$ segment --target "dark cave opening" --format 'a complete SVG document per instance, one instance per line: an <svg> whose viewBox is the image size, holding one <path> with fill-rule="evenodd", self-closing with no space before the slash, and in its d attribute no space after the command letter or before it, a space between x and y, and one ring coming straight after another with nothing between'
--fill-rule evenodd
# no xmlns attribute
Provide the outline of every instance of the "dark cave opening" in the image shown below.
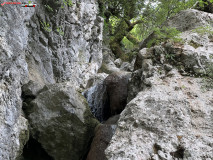
<svg viewBox="0 0 213 160"><path fill-rule="evenodd" d="M23 157L22 160L55 160L50 156L49 156L45 150L44 150L42 146L38 141L31 137L30 136L29 140L24 147L22 157Z"/></svg>

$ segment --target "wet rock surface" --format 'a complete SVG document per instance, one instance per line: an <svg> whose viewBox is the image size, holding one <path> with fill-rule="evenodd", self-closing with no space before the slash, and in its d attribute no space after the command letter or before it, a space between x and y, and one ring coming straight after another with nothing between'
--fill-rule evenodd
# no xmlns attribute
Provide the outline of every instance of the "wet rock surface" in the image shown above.
<svg viewBox="0 0 213 160"><path fill-rule="evenodd" d="M101 81L93 85L93 86L83 93L83 94L87 100L88 103L94 116L101 122L105 121L109 118L111 113L110 114L109 105L109 99L107 95L106 86L104 83L104 79L105 79L104 77Z"/></svg>

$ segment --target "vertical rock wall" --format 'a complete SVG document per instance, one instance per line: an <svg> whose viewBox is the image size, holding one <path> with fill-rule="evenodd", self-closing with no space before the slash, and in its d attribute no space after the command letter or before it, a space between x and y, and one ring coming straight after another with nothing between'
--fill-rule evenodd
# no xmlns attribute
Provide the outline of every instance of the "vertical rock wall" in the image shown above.
<svg viewBox="0 0 213 160"><path fill-rule="evenodd" d="M21 154L23 146L26 142L29 136L28 129L28 122L24 117L22 111L21 86L30 80L35 81L41 85L66 81L71 81L74 85L84 87L87 81L92 74L96 73L100 66L102 61L101 45L102 41L102 19L97 16L98 10L96 0L82 0L78 1L72 0L73 6L68 6L62 1L38 0L36 8L26 8L19 5L8 5L0 6L0 82L0 159L8 160L15 159Z"/></svg>

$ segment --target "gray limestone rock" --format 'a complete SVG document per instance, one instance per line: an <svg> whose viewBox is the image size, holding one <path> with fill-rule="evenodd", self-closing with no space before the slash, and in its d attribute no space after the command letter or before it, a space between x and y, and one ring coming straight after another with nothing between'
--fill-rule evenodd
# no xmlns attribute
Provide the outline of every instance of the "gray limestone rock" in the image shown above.
<svg viewBox="0 0 213 160"><path fill-rule="evenodd" d="M212 22L213 16L211 13L209 13L200 11L193 9L187 9L189 10L184 10L179 13L167 21L165 25L168 26L177 28L179 31L183 32L185 31L194 29L201 26L209 24L212 25L211 20Z"/></svg>
<svg viewBox="0 0 213 160"><path fill-rule="evenodd" d="M157 78L152 80L152 88L139 92L137 96L131 101L129 103L125 109L121 114L117 129L115 134L113 137L109 146L105 152L109 160L134 159L153 159L151 158L170 160L177 158L190 160L213 159L213 150L212 146L213 142L213 119L212 121L213 113L213 105L212 100L213 94L213 90L206 92L202 92L200 84L201 79L197 79L190 77L183 77L177 73L172 78L168 77L162 80Z"/></svg>
<svg viewBox="0 0 213 160"><path fill-rule="evenodd" d="M94 130L98 122L93 116L84 97L80 94L70 82L66 83L61 83L48 86L48 90L41 92L30 104L31 107L28 117L30 125L30 130L33 137L35 139L39 142L49 155L53 157L56 160L68 160L71 156L73 160L74 159L82 159L86 154L90 144L91 139L94 135Z"/></svg>
<svg viewBox="0 0 213 160"><path fill-rule="evenodd" d="M175 159L192 160L213 159L213 118L213 103L212 99L213 95L213 90L210 88L203 90L202 85L203 78L195 78L195 76L203 76L208 69L209 65L213 65L212 57L213 53L211 36L209 32L202 34L193 29L202 26L209 25L209 21L213 20L213 15L207 13L195 10L187 10L181 12L169 21L168 24L182 31L181 36L183 43L174 43L168 42L163 45L155 46L148 49L144 48L139 52L136 60L135 69L133 73L129 84L128 101L129 102L124 110L121 114L118 122L118 126L112 139L108 147L105 151L107 159L112 160L124 160L153 159L157 160L160 159L171 160Z"/></svg>
<svg viewBox="0 0 213 160"><path fill-rule="evenodd" d="M119 58L115 60L114 63L117 67L120 67L122 63L122 60Z"/></svg>
<svg viewBox="0 0 213 160"><path fill-rule="evenodd" d="M95 136L91 145L91 147L86 160L107 160L107 159L104 152L108 145L111 139L115 132L115 130L117 126L117 122L119 118L119 115L115 115L107 120L104 124L98 125L96 128Z"/></svg>
<svg viewBox="0 0 213 160"><path fill-rule="evenodd" d="M131 75L131 73L129 72L116 72L112 74L108 75L104 81L106 88L107 95L109 99L109 107L110 115L113 115L120 114L125 107L127 103L128 89L128 85L129 79Z"/></svg>
<svg viewBox="0 0 213 160"><path fill-rule="evenodd" d="M102 63L102 33L103 19L98 16L98 8L96 0L78 0L80 1L72 0L73 6L64 6L63 1L38 0L36 8L25 8L15 5L6 5L0 8L0 84L0 159L5 160L15 160L22 152L23 147L28 139L28 123L22 112L22 101L21 96L22 92L21 87L30 80L34 81L40 86L47 84L52 84L59 82L70 81L76 86L81 86L85 88L89 78L96 74ZM48 10L48 5L53 11ZM35 94L34 90L29 94Z"/></svg>
<svg viewBox="0 0 213 160"><path fill-rule="evenodd" d="M108 119L110 115L109 110L109 101L106 90L106 85L104 84L104 80L108 75L106 74L100 73L97 75L102 75L98 81L94 82L92 86L85 91L84 90L83 94L87 100L89 107L90 107L93 114L100 122L102 122Z"/></svg>

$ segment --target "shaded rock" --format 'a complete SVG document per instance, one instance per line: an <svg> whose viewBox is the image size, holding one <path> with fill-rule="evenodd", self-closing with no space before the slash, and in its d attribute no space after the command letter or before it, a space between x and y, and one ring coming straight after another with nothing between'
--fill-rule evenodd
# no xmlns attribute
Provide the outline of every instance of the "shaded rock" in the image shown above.
<svg viewBox="0 0 213 160"><path fill-rule="evenodd" d="M94 130L98 122L92 115L89 108L87 103L81 94L76 91L74 86L69 83L58 83L60 84L49 85L48 87L49 89L40 93L30 104L32 108L28 117L30 125L30 128L33 138L37 140L42 146L48 154L57 160L67 160L71 157L74 159L82 159L86 154L90 144L89 143L94 135Z"/></svg>
<svg viewBox="0 0 213 160"><path fill-rule="evenodd" d="M28 141L23 150L23 154L22 158L18 159L19 160L55 160L51 157L50 157L42 147L40 143L38 143L35 139L34 140L31 136Z"/></svg>
<svg viewBox="0 0 213 160"><path fill-rule="evenodd" d="M110 117L109 103L109 99L107 95L106 89L106 85L104 83L104 79L105 79L107 75L105 73L104 76L100 78L98 83L93 83L95 84L84 92L83 93L83 94L87 100L88 104L91 109L91 111L96 118L101 122L102 122L106 120Z"/></svg>
<svg viewBox="0 0 213 160"><path fill-rule="evenodd" d="M122 63L122 60L119 58L115 60L114 63L117 67L120 67Z"/></svg>
<svg viewBox="0 0 213 160"><path fill-rule="evenodd" d="M22 88L22 96L23 98L30 97L36 97L36 96L38 93L43 87L42 85L34 81L30 80L28 83L23 85Z"/></svg>
<svg viewBox="0 0 213 160"><path fill-rule="evenodd" d="M120 116L121 115L115 115L111 117L106 121L105 120L104 124L109 125L116 125L118 120L119 120Z"/></svg>
<svg viewBox="0 0 213 160"><path fill-rule="evenodd" d="M128 89L128 81L131 75L131 73L127 72L117 72L108 76L104 81L104 83L106 86L107 93L109 98L110 108L111 115L119 114L124 108L127 102Z"/></svg>
<svg viewBox="0 0 213 160"><path fill-rule="evenodd" d="M213 13L213 3L208 0L202 0L204 3L202 6L198 0L197 2L194 6L193 8L199 10L210 13Z"/></svg>
<svg viewBox="0 0 213 160"><path fill-rule="evenodd" d="M123 62L120 67L120 70L125 71L129 71L129 72L133 71L134 66L133 68L134 65L131 63L127 62Z"/></svg>
<svg viewBox="0 0 213 160"><path fill-rule="evenodd" d="M121 70L114 64L115 58L115 57L111 50L107 47L105 45L105 48L103 50L103 60L102 65L98 72L100 73L104 73L102 72L109 74L113 73L114 72L118 72Z"/></svg>
<svg viewBox="0 0 213 160"><path fill-rule="evenodd" d="M88 81L86 88L89 88L99 83L103 82L103 80L109 75L105 73L99 73L91 77Z"/></svg>
<svg viewBox="0 0 213 160"><path fill-rule="evenodd" d="M107 159L104 152L107 147L109 144L111 139L115 132L115 130L117 126L117 122L119 118L119 115L117 115L110 118L103 124L97 126L96 129L95 136L91 145L91 148L87 157L87 160L107 160Z"/></svg>

